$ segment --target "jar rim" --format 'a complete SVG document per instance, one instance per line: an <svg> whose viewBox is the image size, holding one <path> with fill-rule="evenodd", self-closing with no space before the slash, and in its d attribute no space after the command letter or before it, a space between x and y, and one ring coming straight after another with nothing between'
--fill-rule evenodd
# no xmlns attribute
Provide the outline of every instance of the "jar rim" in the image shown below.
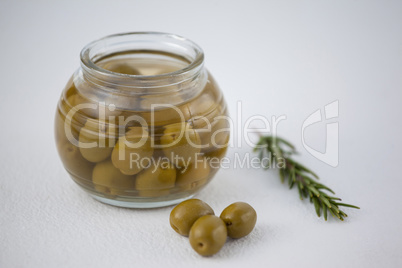
<svg viewBox="0 0 402 268"><path fill-rule="evenodd" d="M149 31L145 32L128 32L109 35L93 41L88 44L81 50L80 57L82 65L87 71L93 72L113 78L119 79L120 78L126 78L140 80L144 82L158 81L182 76L184 77L193 72L201 68L204 62L204 51L196 43L185 37L179 35L163 32L158 32ZM141 36L145 38L149 37L158 38L162 38L178 42L184 46L187 45L194 51L195 55L188 65L178 70L172 72L154 75L138 75L119 73L102 68L97 65L91 56L90 53L95 47L101 44L106 44L112 40L122 38L133 38L132 42L138 41Z"/></svg>

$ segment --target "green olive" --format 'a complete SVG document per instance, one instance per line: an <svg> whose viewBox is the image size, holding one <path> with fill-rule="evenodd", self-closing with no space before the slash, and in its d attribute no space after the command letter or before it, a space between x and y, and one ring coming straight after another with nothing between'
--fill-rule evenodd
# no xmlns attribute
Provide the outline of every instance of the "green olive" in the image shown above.
<svg viewBox="0 0 402 268"><path fill-rule="evenodd" d="M211 117L215 116L217 111L218 105L214 96L208 92L204 91L202 94L191 100L188 104L189 109L192 116L193 117ZM202 121L195 120L196 122L205 123L205 120L200 120Z"/></svg>
<svg viewBox="0 0 402 268"><path fill-rule="evenodd" d="M120 104L125 105L127 106L125 107L131 107L129 108L133 110L128 110L127 108L123 109L122 110L121 114L119 116L115 117L115 121L122 127L124 126L128 129L129 129L133 127L141 127L145 126L145 122L138 118L142 118L142 114L139 110L139 100L134 98L129 100L129 102L125 104L120 102ZM147 123L149 127L151 125Z"/></svg>
<svg viewBox="0 0 402 268"><path fill-rule="evenodd" d="M100 192L113 195L124 195L125 192L134 190L134 185L135 177L133 176L125 175L120 172L119 169L115 168L111 161L109 160L102 162L98 163L95 167L92 174L92 180L95 186L95 189Z"/></svg>
<svg viewBox="0 0 402 268"><path fill-rule="evenodd" d="M80 128L84 125L86 121L86 117L82 115L75 110L71 111L75 104L76 103L72 103L73 98L70 98L75 94L77 94L75 86L73 81L73 77L71 77L67 84L65 89L66 93L62 97L59 102L56 118L56 126L64 137L66 133L66 130L71 131L75 139L78 140L79 132ZM66 116L68 119L66 123Z"/></svg>
<svg viewBox="0 0 402 268"><path fill-rule="evenodd" d="M204 157L212 164L210 164L211 170L211 176L216 173L219 169L220 168L222 159L226 154L228 147L226 146L222 148L218 148L214 147L210 148L209 147L210 151L204 153Z"/></svg>
<svg viewBox="0 0 402 268"><path fill-rule="evenodd" d="M189 236L190 243L193 249L198 253L203 256L210 256L217 253L221 249L225 243L227 238L227 229L225 224L222 219L216 216L212 215L207 215L201 217L195 222L191 228Z"/></svg>
<svg viewBox="0 0 402 268"><path fill-rule="evenodd" d="M169 194L170 189L174 187L176 178L176 170L174 166L168 161L164 161L152 160L150 166L142 171L137 175L136 182L135 184L140 196L151 197L160 196L164 195Z"/></svg>
<svg viewBox="0 0 402 268"><path fill-rule="evenodd" d="M184 236L188 236L191 228L195 221L199 218L206 215L214 215L213 209L206 203L198 199L191 199L184 201L179 204L171 211L170 216L170 224L173 229L178 233Z"/></svg>
<svg viewBox="0 0 402 268"><path fill-rule="evenodd" d="M88 184L91 180L92 175L92 171L94 164L90 162L83 158L80 152L78 147L74 145L67 141L61 141L57 146L60 156L64 165L66 169L71 175L80 180L80 182Z"/></svg>
<svg viewBox="0 0 402 268"><path fill-rule="evenodd" d="M167 158L165 156L163 150L159 149L154 149L153 155L152 158L155 159L161 159L161 161L166 161Z"/></svg>
<svg viewBox="0 0 402 268"><path fill-rule="evenodd" d="M197 156L200 152L200 140L199 136L192 128L189 124L183 122L169 125L165 127L164 133L160 141L164 152L167 157L178 167L184 167L193 162L197 160Z"/></svg>
<svg viewBox="0 0 402 268"><path fill-rule="evenodd" d="M226 146L221 148L211 147L209 151L204 153L204 156L208 159L215 158L219 160L221 160L226 154L228 147L229 146ZM215 159L214 161L216 161Z"/></svg>
<svg viewBox="0 0 402 268"><path fill-rule="evenodd" d="M196 162L192 163L187 167L185 167L177 172L177 176L176 185L182 189L186 190L190 190L199 187L207 182L208 176L209 178L211 167L206 159L201 159L201 161L197 160Z"/></svg>
<svg viewBox="0 0 402 268"><path fill-rule="evenodd" d="M120 169L121 172L127 175L134 175L138 173L143 170L147 163L146 162L150 160L153 153L152 142L151 138L146 128L138 127L132 127L126 132L125 136L120 137L116 145L113 150L111 157L113 163L116 168Z"/></svg>
<svg viewBox="0 0 402 268"><path fill-rule="evenodd" d="M81 144L79 145L82 156L89 161L95 163L100 162L104 160L109 157L113 149L117 135L117 129L116 125L112 125L95 119L88 119L84 127L82 127L80 131L79 140ZM86 146L91 146L87 148Z"/></svg>
<svg viewBox="0 0 402 268"><path fill-rule="evenodd" d="M257 217L256 211L249 204L242 202L237 202L230 205L223 210L220 217L225 223L227 227L229 237L234 238L240 238L245 236L249 234L253 229L256 223Z"/></svg>
<svg viewBox="0 0 402 268"><path fill-rule="evenodd" d="M130 98L126 98L122 99L121 96L115 95L110 95L99 100L99 105L98 103L97 110L98 108L100 113L104 113L104 118L109 121L113 120L113 124L119 125L119 118L118 116L122 114L123 110L122 109L131 105Z"/></svg>
<svg viewBox="0 0 402 268"><path fill-rule="evenodd" d="M144 119L145 119L148 124L159 127L175 123L182 121L186 121L191 118L191 114L188 108L188 105L186 104L181 105L155 106L153 110L151 110L151 104L166 104L166 97L164 102L160 103L154 101L150 98L143 97L140 104L141 109L145 110L139 115ZM173 98L172 102L180 102L181 100L180 96Z"/></svg>
<svg viewBox="0 0 402 268"><path fill-rule="evenodd" d="M74 115L74 117L79 119L88 117L94 119L98 119L103 118L107 120L112 116L116 117L121 114L122 111L117 108L129 104L130 98L121 98L121 96L113 94L106 95L101 93L94 85L86 84L80 84L79 86L81 90L79 92L73 83L68 92L68 96L66 101L65 101L69 111L74 108L72 115ZM117 118L116 121L117 124Z"/></svg>
<svg viewBox="0 0 402 268"><path fill-rule="evenodd" d="M64 101L61 101L61 107L57 111L55 121L55 132L56 142L69 142L68 135L72 140L70 141L78 141L79 137L79 133L81 128L85 123L87 119L80 118L79 122L76 117L69 118L71 119L67 121L66 120L65 113L67 112L66 108L68 109L64 104L63 106ZM69 135L71 134L72 136Z"/></svg>
<svg viewBox="0 0 402 268"><path fill-rule="evenodd" d="M76 91L75 91L73 95L71 95L68 97L66 102L70 108L74 108L74 112L70 114L75 116L79 115L84 118L89 117L95 119L99 118L99 107L96 101L92 99L85 97L81 94Z"/></svg>
<svg viewBox="0 0 402 268"><path fill-rule="evenodd" d="M211 131L209 132L204 132L200 130L197 131L200 132L200 135L203 146L204 145L208 147L203 148L203 152L205 151L209 151L210 149L208 148L220 148L228 146L230 131L229 124L227 120L225 119L217 119L212 122L211 123Z"/></svg>

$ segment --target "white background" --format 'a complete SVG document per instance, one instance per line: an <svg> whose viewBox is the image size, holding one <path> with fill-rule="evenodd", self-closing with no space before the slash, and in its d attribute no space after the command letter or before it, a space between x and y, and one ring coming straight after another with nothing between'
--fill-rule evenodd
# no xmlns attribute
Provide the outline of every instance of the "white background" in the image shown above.
<svg viewBox="0 0 402 268"><path fill-rule="evenodd" d="M0 267L190 267L241 267L255 265L269 267L402 267L401 153L402 47L402 3L398 1L357 1L93 1L0 1L0 8L0 127ZM237 102L241 100L243 122L252 115L286 115L287 119L278 125L278 134L295 143L301 154L296 158L317 172L324 183L329 185L345 202L359 205L362 210L344 209L349 216L344 223L331 218L327 222L316 216L312 205L299 200L297 192L281 184L276 173L249 168L221 170L211 184L197 196L212 205L218 215L231 202L244 201L253 205L259 215L255 230L248 237L234 241L230 240L218 254L209 258L200 257L191 248L187 239L176 234L169 226L168 219L171 208L140 210L116 208L96 202L75 185L63 168L56 151L53 134L53 120L57 102L63 88L72 73L79 65L79 52L88 42L112 33L147 30L171 32L188 37L198 43L206 53L206 65L214 75L223 90L232 116L237 115ZM339 100L339 117L330 122L339 122L339 165L334 168L316 159L305 150L301 142L301 127L304 120L313 112L336 100ZM325 121L306 129L306 142L316 150L325 151ZM252 150L249 146L238 144L227 153L232 159L235 153L245 154Z"/></svg>

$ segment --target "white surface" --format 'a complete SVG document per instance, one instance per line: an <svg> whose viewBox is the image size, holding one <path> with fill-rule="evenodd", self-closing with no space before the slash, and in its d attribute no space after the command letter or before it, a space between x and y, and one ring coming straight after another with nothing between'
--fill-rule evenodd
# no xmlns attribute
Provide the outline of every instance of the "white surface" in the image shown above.
<svg viewBox="0 0 402 268"><path fill-rule="evenodd" d="M125 1L96 2L72 1L1 1L0 6L1 75L0 136L1 140L0 173L0 267L204 267L258 265L273 267L401 267L402 263L401 153L402 47L402 5L400 1L284 1L172 1ZM344 209L349 216L344 223L331 218L328 223L316 217L312 204L300 201L296 191L290 191L280 183L276 173L250 169L222 169L215 179L198 197L209 203L217 213L233 201L247 201L255 207L259 217L255 231L247 238L228 242L219 254L210 258L201 258L191 249L187 239L179 236L169 228L168 218L171 208L144 210L121 209L101 204L93 200L76 186L64 170L56 152L53 136L53 116L58 98L69 77L79 65L79 53L84 44L111 33L144 30L165 31L187 36L202 46L206 54L206 64L223 89L232 115L236 115L236 102L241 99L243 106L243 121L252 115L287 115L288 120L279 123L278 134L294 142L302 153L298 158L322 177L322 181L332 187L344 201L361 206L362 210ZM303 121L312 113L335 100L339 101L339 166L333 168L312 157L302 146L300 132ZM306 129L306 143L322 151L325 146L325 123ZM250 147L244 146L230 149L229 156L250 151Z"/></svg>

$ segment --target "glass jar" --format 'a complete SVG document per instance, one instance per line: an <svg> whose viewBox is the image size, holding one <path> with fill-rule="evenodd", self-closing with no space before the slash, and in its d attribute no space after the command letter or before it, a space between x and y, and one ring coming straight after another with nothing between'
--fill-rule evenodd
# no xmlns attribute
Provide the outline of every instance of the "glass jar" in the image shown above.
<svg viewBox="0 0 402 268"><path fill-rule="evenodd" d="M125 207L157 207L174 204L191 197L208 183L219 169L219 161L225 154L228 144L230 131L226 105L221 92L213 78L204 67L204 54L200 47L188 39L173 34L150 32L139 32L112 35L90 43L81 52L81 66L71 77L61 95L57 108L55 120L55 135L58 152L65 168L74 181L96 199L107 204Z"/></svg>

